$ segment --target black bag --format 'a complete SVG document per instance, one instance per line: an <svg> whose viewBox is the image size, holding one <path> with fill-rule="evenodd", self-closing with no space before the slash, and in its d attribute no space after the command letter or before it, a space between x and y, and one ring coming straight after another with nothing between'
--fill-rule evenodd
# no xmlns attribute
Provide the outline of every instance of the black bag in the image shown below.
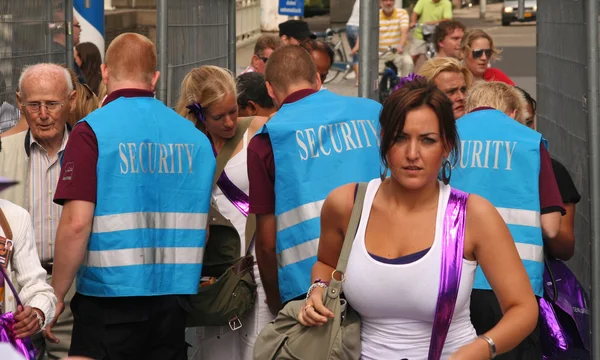
<svg viewBox="0 0 600 360"><path fill-rule="evenodd" d="M231 222L220 214L215 202L211 201L208 219L209 236L205 249L202 272L203 278L210 277L210 281L199 284L198 294L190 297L191 310L187 315L186 326L190 327L201 326L218 326L229 325L232 330L236 330L242 327L240 319L253 308L256 297L256 285L253 272L254 257L248 253L255 229L255 217L251 215L247 218L246 231L246 247L245 256L239 257L241 244L239 233ZM237 130L233 138L229 139L217 157L217 166L213 183L214 186L250 124L253 117L238 120Z"/></svg>

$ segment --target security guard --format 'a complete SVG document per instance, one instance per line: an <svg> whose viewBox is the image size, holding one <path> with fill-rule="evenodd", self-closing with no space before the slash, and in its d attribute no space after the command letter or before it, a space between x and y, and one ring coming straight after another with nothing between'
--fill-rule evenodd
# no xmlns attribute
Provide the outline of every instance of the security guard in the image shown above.
<svg viewBox="0 0 600 360"><path fill-rule="evenodd" d="M550 158L543 141L541 134L523 125L526 104L523 96L511 86L498 82L480 82L471 89L466 106L468 113L456 122L461 143L460 156L451 172L450 184L456 188L485 197L495 206L508 226L526 270L535 295L540 298L543 294L544 251L543 237L551 241L558 233L563 206L553 173ZM502 311L494 294L480 267L477 267L471 299L471 318L478 335L487 332L502 318ZM512 351L502 355L502 360L542 358L538 337L538 328L525 341Z"/></svg>
<svg viewBox="0 0 600 360"><path fill-rule="evenodd" d="M321 85L318 73L309 53L301 47L287 45L273 52L266 69L267 89L279 110L265 126L264 133L257 136L250 142L248 150L248 164L250 187L250 212L257 214L256 248L258 264L270 309L274 314L281 308L281 304L305 294L311 284L311 270L316 260L320 230L320 210L325 198L331 190L346 183L370 180L378 176L380 170L378 121L381 105L371 100L337 95L325 90L317 92Z"/></svg>
<svg viewBox="0 0 600 360"><path fill-rule="evenodd" d="M77 272L77 292L71 304L75 320L69 354L94 358L183 359L187 350L185 339L185 295L197 293L201 270L215 159L208 139L189 122L154 98L153 91L158 79L156 49L150 40L138 34L126 33L117 37L108 48L102 74L109 92L102 108L93 112L75 127L65 153L55 201L64 205L56 240L53 285L58 300L57 315L64 307L64 296Z"/></svg>

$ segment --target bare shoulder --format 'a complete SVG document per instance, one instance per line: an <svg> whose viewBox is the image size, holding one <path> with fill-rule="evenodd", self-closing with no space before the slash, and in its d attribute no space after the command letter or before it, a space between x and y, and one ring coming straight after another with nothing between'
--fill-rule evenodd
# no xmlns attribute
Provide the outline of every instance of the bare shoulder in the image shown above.
<svg viewBox="0 0 600 360"><path fill-rule="evenodd" d="M249 135L252 136L258 132L264 125L268 120L268 118L263 116L255 116L250 124L249 129Z"/></svg>
<svg viewBox="0 0 600 360"><path fill-rule="evenodd" d="M481 239L496 235L505 231L507 231L507 227L497 210L492 203L483 197L471 193L467 202L467 210L466 221L467 231L475 236L476 238Z"/></svg>
<svg viewBox="0 0 600 360"><path fill-rule="evenodd" d="M357 187L357 183L349 183L341 186L333 190L327 197L323 205L321 217L324 218L340 227L345 228L349 220L354 204L354 195Z"/></svg>

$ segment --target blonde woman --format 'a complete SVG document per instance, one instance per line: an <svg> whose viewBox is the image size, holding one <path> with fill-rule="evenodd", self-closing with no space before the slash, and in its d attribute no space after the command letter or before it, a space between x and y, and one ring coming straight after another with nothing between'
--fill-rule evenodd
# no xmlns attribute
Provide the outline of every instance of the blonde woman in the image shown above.
<svg viewBox="0 0 600 360"><path fill-rule="evenodd" d="M69 117L68 124L72 127L79 121L84 118L90 113L95 110L99 107L99 102L97 97L87 84L82 84L77 81L75 84L76 94L76 102L74 110L71 113Z"/></svg>
<svg viewBox="0 0 600 360"><path fill-rule="evenodd" d="M183 80L175 111L196 124L197 128L206 133L211 141L216 154L222 150L226 142L235 135L238 122L238 110L236 86L233 75L228 70L214 66L203 66L192 70ZM201 359L227 360L252 359L253 347L258 333L273 318L265 302L266 296L262 287L257 265L254 264L254 274L258 288L258 293L253 311L242 322L242 328L232 332L228 326L216 327L205 327L201 330L199 355ZM247 145L252 136L263 126L267 119L263 117L255 117L225 167L224 172L231 183L245 194L249 195L249 185L247 169ZM221 214L233 224L240 235L242 252L246 247L245 241L247 237L245 233L247 215L229 199L219 183L213 188L213 197ZM254 255L254 245L251 244L250 250Z"/></svg>
<svg viewBox="0 0 600 360"><path fill-rule="evenodd" d="M455 119L458 119L466 113L465 104L468 89L472 86L472 76L470 72L461 62L454 58L448 57L439 57L427 61L420 69L418 73L434 83L453 103L453 111Z"/></svg>
<svg viewBox="0 0 600 360"><path fill-rule="evenodd" d="M499 81L514 86L515 84L506 74L499 69L490 67L491 60L499 60L501 51L495 47L492 37L484 31L479 29L475 29L468 32L464 37L461 46L461 51L464 62L466 66L472 74L475 81L483 80L486 81Z"/></svg>

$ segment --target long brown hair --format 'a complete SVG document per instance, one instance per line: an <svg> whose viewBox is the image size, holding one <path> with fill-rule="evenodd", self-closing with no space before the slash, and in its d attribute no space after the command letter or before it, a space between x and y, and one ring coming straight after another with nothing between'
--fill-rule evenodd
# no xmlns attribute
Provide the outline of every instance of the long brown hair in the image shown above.
<svg viewBox="0 0 600 360"><path fill-rule="evenodd" d="M450 153L449 158L455 161L458 159L459 151L459 139L452 107L452 103L443 92L442 92L432 83L421 77L406 83L399 89L393 92L385 102L380 117L380 124L382 135L380 150L381 159L384 165L388 166L386 157L387 153L395 143L398 135L403 131L407 115L409 112L422 106L427 106L434 111L438 119L440 131L440 136L446 148Z"/></svg>
<svg viewBox="0 0 600 360"><path fill-rule="evenodd" d="M85 77L86 83L96 95L98 92L99 85L102 79L100 67L102 63L101 55L99 50L96 45L90 42L85 42L77 45L76 48L77 52L82 63L81 69Z"/></svg>

